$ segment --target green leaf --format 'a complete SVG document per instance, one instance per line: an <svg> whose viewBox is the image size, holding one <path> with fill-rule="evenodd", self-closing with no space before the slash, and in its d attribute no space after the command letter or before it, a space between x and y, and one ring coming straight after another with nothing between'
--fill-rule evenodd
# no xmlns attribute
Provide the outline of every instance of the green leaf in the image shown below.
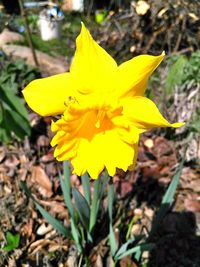
<svg viewBox="0 0 200 267"><path fill-rule="evenodd" d="M109 184L108 199L108 210L110 223L112 224L113 219L112 216L113 209L114 195L114 186L112 181L112 184Z"/></svg>
<svg viewBox="0 0 200 267"><path fill-rule="evenodd" d="M15 237L12 233L8 231L7 233L6 231L6 240L9 244L14 243Z"/></svg>
<svg viewBox="0 0 200 267"><path fill-rule="evenodd" d="M168 211L174 200L174 196L178 185L182 170L184 162L184 157L176 171L175 175L174 175L170 184L162 200L160 208L154 220L152 228L150 234L150 238L154 235L158 228L162 220Z"/></svg>
<svg viewBox="0 0 200 267"><path fill-rule="evenodd" d="M1 101L9 106L10 109L16 111L22 117L26 120L28 120L28 114L26 108L24 106L22 99L21 99L18 97L11 91L6 88L3 87L1 91L0 89L0 93Z"/></svg>
<svg viewBox="0 0 200 267"><path fill-rule="evenodd" d="M12 92L9 93L4 91L0 85L0 105L1 109L0 111L2 119L1 118L0 127L0 140L4 142L8 142L12 137L12 133L14 133L19 139L23 139L26 135L30 135L30 124L28 120L28 116L26 110L24 110L23 104L19 100ZM17 106L15 109L15 105Z"/></svg>
<svg viewBox="0 0 200 267"><path fill-rule="evenodd" d="M8 231L7 233L6 231L6 237L7 245L3 247L3 250L7 252L9 252L19 247L20 240L20 236L19 233L15 234L15 235Z"/></svg>
<svg viewBox="0 0 200 267"><path fill-rule="evenodd" d="M73 220L75 219L74 215L74 211L71 198L71 191L70 176L70 172L69 163L68 161L64 161L63 163L64 175L64 180L61 174L59 174L60 182L62 191L64 196L64 200L67 207L69 211L70 215L73 219Z"/></svg>
<svg viewBox="0 0 200 267"><path fill-rule="evenodd" d="M48 222L50 224L61 234L67 237L70 237L71 239L71 234L69 230L65 227L64 226L60 221L55 218L44 209L40 204L35 201L34 201L37 208L41 214Z"/></svg>
<svg viewBox="0 0 200 267"><path fill-rule="evenodd" d="M10 244L3 247L3 249L4 251L9 252L15 249L13 246L13 244Z"/></svg>
<svg viewBox="0 0 200 267"><path fill-rule="evenodd" d="M72 189L72 194L74 198L75 202L75 205L81 221L86 230L90 229L89 228L89 227L90 209L88 204L86 200L82 194L75 188Z"/></svg>
<svg viewBox="0 0 200 267"><path fill-rule="evenodd" d="M50 224L60 233L65 236L71 238L71 234L69 230L65 227L64 226L60 221L55 218L49 213L35 200L27 186L25 182L21 182L21 186L23 190L24 190L28 197L29 196L34 202L34 203L41 214L48 222Z"/></svg>
<svg viewBox="0 0 200 267"><path fill-rule="evenodd" d="M174 196L178 185L182 170L184 162L184 160L182 160L182 161L177 169L175 174L164 196L161 204L169 204L171 205L174 200Z"/></svg>
<svg viewBox="0 0 200 267"><path fill-rule="evenodd" d="M89 206L90 204L90 196L91 198L90 193L90 179L88 174L86 172L85 174L81 176L81 179L84 192L85 199L87 200L88 204Z"/></svg>
<svg viewBox="0 0 200 267"><path fill-rule="evenodd" d="M135 236L127 241L127 242L123 244L117 252L114 257L115 260L118 261L120 256L127 252L128 251L127 249L130 244L132 244L132 246L136 247L136 243L137 244L146 236L144 235L138 235L136 236ZM141 254L141 250L138 250L135 255L134 258L138 260L139 261Z"/></svg>
<svg viewBox="0 0 200 267"><path fill-rule="evenodd" d="M0 125L2 123L3 119L3 108L1 104L0 106Z"/></svg>
<svg viewBox="0 0 200 267"><path fill-rule="evenodd" d="M128 230L126 236L126 240L128 240L131 233L131 231L133 224L136 224L137 222L141 217L142 216L135 215L132 219L128 225Z"/></svg>
<svg viewBox="0 0 200 267"><path fill-rule="evenodd" d="M69 180L67 180L70 185L70 178L71 174L69 165L69 161L64 161L63 163L64 177L68 179ZM67 187L70 188L70 186Z"/></svg>
<svg viewBox="0 0 200 267"><path fill-rule="evenodd" d="M114 257L115 254L117 250L117 243L115 237L114 231L112 226L113 218L112 214L113 210L114 194L114 188L113 181L110 181L108 195L108 206L109 222L109 238L111 249L112 256Z"/></svg>
<svg viewBox="0 0 200 267"><path fill-rule="evenodd" d="M117 245L114 232L111 222L109 225L109 239L110 243L111 251L112 256L114 257L117 250Z"/></svg>
<svg viewBox="0 0 200 267"><path fill-rule="evenodd" d="M21 89L26 84L35 78L39 77L39 72L34 68L29 66L22 61L9 62L3 57L0 72L0 104L1 108L0 123L0 141L4 142L8 142L12 140L13 134L19 139L23 139L27 135L29 135L31 130L27 112L24 104L24 100L19 97ZM3 106L3 111L1 110Z"/></svg>
<svg viewBox="0 0 200 267"><path fill-rule="evenodd" d="M99 209L99 200L100 196L99 191L100 178L99 177L96 181L95 179L94 185L94 189L92 201L91 207L90 220L89 225L89 229L90 233L92 232L96 223L98 211Z"/></svg>
<svg viewBox="0 0 200 267"><path fill-rule="evenodd" d="M166 81L166 87L165 85L166 93L167 95L171 95L173 90L175 86L175 85L179 85L181 83L184 70L185 64L186 66L187 61L186 57L182 56L180 56L174 64L170 67Z"/></svg>
<svg viewBox="0 0 200 267"><path fill-rule="evenodd" d="M81 237L80 239L80 234L78 228L73 219L72 217L70 221L71 225L71 228L73 240L74 240L79 251L80 252L82 252L81 241L80 242Z"/></svg>
<svg viewBox="0 0 200 267"><path fill-rule="evenodd" d="M109 180L109 176L107 171L106 170L101 181L100 187L99 192L100 190L100 199L102 199L105 192L105 189L107 185Z"/></svg>
<svg viewBox="0 0 200 267"><path fill-rule="evenodd" d="M108 182L109 176L107 172L106 171L102 178L100 177L96 180L95 179L94 185L94 189L92 201L91 208L90 219L90 223L89 230L91 234L93 230L96 223L99 210L101 201L104 193L105 193L105 188Z"/></svg>
<svg viewBox="0 0 200 267"><path fill-rule="evenodd" d="M15 134L19 139L23 139L26 135L29 136L30 134L30 126L29 122L17 113L17 112L9 110L10 109L5 109L3 115L4 113L4 120L6 121L6 125L9 131L15 133Z"/></svg>
<svg viewBox="0 0 200 267"><path fill-rule="evenodd" d="M127 251L128 246L136 240L136 238L134 237L130 239L120 247L116 254L114 258L117 260L118 260L118 256L119 256Z"/></svg>
<svg viewBox="0 0 200 267"><path fill-rule="evenodd" d="M82 250L80 242L80 236L79 231L77 225L75 221L75 216L71 198L71 190L70 177L71 171L70 173L69 163L68 161L64 161L63 163L64 177L59 173L60 182L62 191L64 196L64 200L67 207L69 211L71 217L70 221L73 240L74 240L79 251L80 253Z"/></svg>
<svg viewBox="0 0 200 267"><path fill-rule="evenodd" d="M154 248L156 246L152 243L144 243L142 244L141 244L137 246L130 249L129 249L123 253L122 252L119 256L118 254L117 260L119 260L126 256L130 255L134 253L138 253L138 251L140 256L144 251L148 251Z"/></svg>
<svg viewBox="0 0 200 267"><path fill-rule="evenodd" d="M7 143L11 138L11 134L8 129L6 123L5 125L5 120L4 120L0 122L0 141Z"/></svg>

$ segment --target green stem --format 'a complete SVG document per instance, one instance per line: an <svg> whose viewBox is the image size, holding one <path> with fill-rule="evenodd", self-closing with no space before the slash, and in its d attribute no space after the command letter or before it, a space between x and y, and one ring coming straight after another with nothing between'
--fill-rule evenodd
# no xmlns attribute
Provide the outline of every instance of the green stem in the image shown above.
<svg viewBox="0 0 200 267"><path fill-rule="evenodd" d="M94 183L94 190L92 202L90 217L89 228L89 232L91 233L94 227L96 222L98 209L99 203L99 188L100 178L98 178Z"/></svg>
<svg viewBox="0 0 200 267"><path fill-rule="evenodd" d="M109 224L109 238L111 250L111 253L114 261L114 258L118 247L115 236L114 230L112 225L113 223L113 210L114 196L115 192L114 190L113 179L111 178L109 183L108 198L108 206Z"/></svg>

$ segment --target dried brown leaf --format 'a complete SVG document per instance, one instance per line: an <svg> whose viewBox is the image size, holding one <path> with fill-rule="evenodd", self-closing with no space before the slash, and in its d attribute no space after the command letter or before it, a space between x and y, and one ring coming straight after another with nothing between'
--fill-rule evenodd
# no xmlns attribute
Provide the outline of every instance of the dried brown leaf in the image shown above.
<svg viewBox="0 0 200 267"><path fill-rule="evenodd" d="M44 170L44 169L39 166L33 166L32 168L31 179L32 183L37 185L38 191L45 197L51 197L53 193L52 190L52 184L49 178Z"/></svg>

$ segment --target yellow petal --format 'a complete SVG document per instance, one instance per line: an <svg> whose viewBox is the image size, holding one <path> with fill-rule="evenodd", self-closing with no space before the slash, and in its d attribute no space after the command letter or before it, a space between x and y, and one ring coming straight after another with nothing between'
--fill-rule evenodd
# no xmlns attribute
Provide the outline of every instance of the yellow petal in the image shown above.
<svg viewBox="0 0 200 267"><path fill-rule="evenodd" d="M135 154L134 145L131 145L125 142L119 137L118 133L113 131L112 133L111 131L107 137L107 140L105 158L105 165L107 169L110 176L114 175L116 171L116 167L121 169L125 171L127 171L128 167L132 164L133 160Z"/></svg>
<svg viewBox="0 0 200 267"><path fill-rule="evenodd" d="M93 140L82 139L77 150L77 155L70 160L74 168L74 173L81 175L86 171L90 174L91 178L96 179L101 172L104 168L104 166L106 167L110 176L114 175L116 171L116 167L122 169L126 171L133 161L134 157L134 146L126 143L121 139L117 131L113 130L114 131L107 131L103 133L100 133L94 136Z"/></svg>
<svg viewBox="0 0 200 267"><path fill-rule="evenodd" d="M117 67L117 65L113 58L101 47L96 43L89 32L86 28L82 22L82 27L81 32L76 41L76 50L75 54L70 70L70 72L74 78L75 81L77 81L77 87L79 88L79 92L85 94L91 93L97 90L108 90L112 85L111 77Z"/></svg>
<svg viewBox="0 0 200 267"><path fill-rule="evenodd" d="M86 139L81 139L78 148L76 157L74 157L71 161L74 168L74 173L78 174L79 176L83 174L87 171L89 173L90 177L94 179L98 178L99 174L103 171L104 167L103 159L101 151L97 150L98 149L97 145L99 144L95 141L99 138L95 136L95 139L90 141Z"/></svg>
<svg viewBox="0 0 200 267"><path fill-rule="evenodd" d="M138 153L138 143L134 144L134 153L135 151L133 161L131 165L130 165L128 169L129 171L133 171L135 167L137 159Z"/></svg>
<svg viewBox="0 0 200 267"><path fill-rule="evenodd" d="M28 84L28 86L23 90L23 94L26 101L31 109L42 116L46 116L59 114L63 113L66 108L65 101L68 96L73 95L73 85L69 73L65 73L56 75L47 78L37 79Z"/></svg>
<svg viewBox="0 0 200 267"><path fill-rule="evenodd" d="M164 51L162 54L158 56L144 55L138 56L120 65L116 73L116 79L115 77L116 84L116 88L118 97L133 96L134 96L138 95L143 96L146 88L149 77L158 66L161 62L163 60L165 53L164 55Z"/></svg>
<svg viewBox="0 0 200 267"><path fill-rule="evenodd" d="M156 106L154 102L153 103L150 99L143 97L137 96L135 97L127 98L122 100L123 109L123 113L125 117L126 116L128 120L132 122L135 127L137 127L143 131L144 131L151 128L158 127L173 127L175 128L180 127L185 124L182 122L171 124L163 117Z"/></svg>

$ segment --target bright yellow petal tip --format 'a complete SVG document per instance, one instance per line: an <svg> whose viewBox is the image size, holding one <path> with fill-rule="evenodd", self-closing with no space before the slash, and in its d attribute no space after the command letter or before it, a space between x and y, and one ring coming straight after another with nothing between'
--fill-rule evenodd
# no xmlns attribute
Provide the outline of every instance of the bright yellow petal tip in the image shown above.
<svg viewBox="0 0 200 267"><path fill-rule="evenodd" d="M181 127L185 125L185 122L179 122L171 124L171 127L176 128L177 128Z"/></svg>
<svg viewBox="0 0 200 267"><path fill-rule="evenodd" d="M119 98L129 97L136 96L144 96L145 91L147 86L148 80L150 76L163 60L165 55L165 54L164 50L161 55L157 56L147 55L143 55L137 56L130 60L123 63L119 66L117 71L115 80L116 84L117 92L116 92Z"/></svg>
<svg viewBox="0 0 200 267"><path fill-rule="evenodd" d="M179 122L170 124L161 114L155 104L144 96L145 91L149 77L162 61L165 55L164 50L160 56L143 55L138 56L118 66L114 59L95 41L82 21L81 23L82 27L79 35L76 40L76 51L70 68L70 72L36 80L32 82L23 90L23 94L29 106L36 112L43 116L56 115L58 114L62 116L55 122L52 121L51 130L56 133L50 144L55 147L54 155L58 161L70 160L74 168L73 172L78 175L82 175L87 171L92 178L96 179L102 171L106 168L110 176L114 175L117 167L125 171L134 169L137 157L139 137L140 133L155 127L171 127L175 128L183 126L184 122Z"/></svg>

